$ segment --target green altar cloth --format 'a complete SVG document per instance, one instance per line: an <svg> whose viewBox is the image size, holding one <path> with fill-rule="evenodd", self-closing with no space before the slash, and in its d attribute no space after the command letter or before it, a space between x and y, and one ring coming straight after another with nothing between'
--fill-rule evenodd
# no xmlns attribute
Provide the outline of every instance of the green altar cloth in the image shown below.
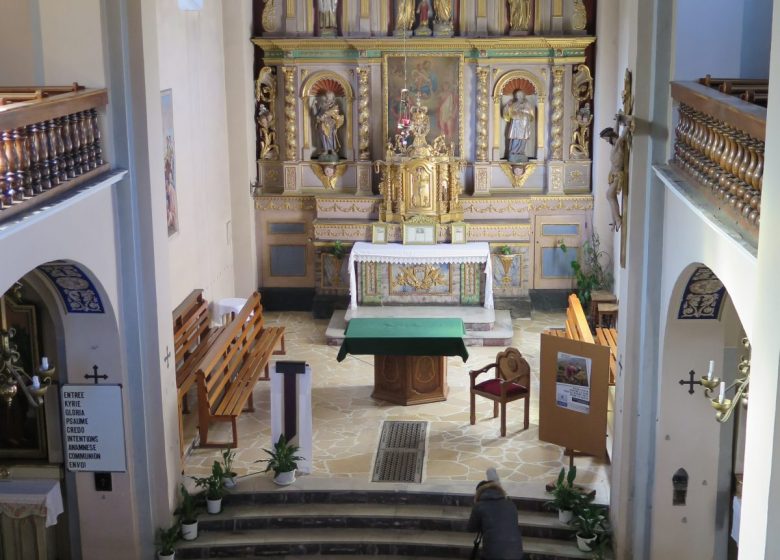
<svg viewBox="0 0 780 560"><path fill-rule="evenodd" d="M337 357L340 362L349 354L428 356L460 356L464 362L468 359L468 353L463 340L465 330L462 319L450 318L357 318L349 321L344 340Z"/></svg>

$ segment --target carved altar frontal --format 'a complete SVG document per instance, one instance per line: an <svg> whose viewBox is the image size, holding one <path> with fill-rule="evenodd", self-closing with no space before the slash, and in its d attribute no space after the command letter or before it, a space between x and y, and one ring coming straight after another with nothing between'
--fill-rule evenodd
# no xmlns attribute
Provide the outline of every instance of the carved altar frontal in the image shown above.
<svg viewBox="0 0 780 560"><path fill-rule="evenodd" d="M432 225L431 242L487 241L494 251L489 279L460 264L404 267L360 264L357 271L361 303L471 304L483 297L487 283L498 296L521 296L531 289L569 287L571 274L567 260L553 254L561 243L576 249L588 236L592 212L591 169L593 79L587 50L596 40L586 29L594 15L586 13L583 3L536 0L490 3L477 10L465 10L463 3L371 0L315 3L293 0L283 9L271 0L255 15L264 32L252 40L257 47L256 112L258 182L255 191L261 286L314 287L319 294L342 295L349 292L347 257L335 256L335 243L348 252L354 242L375 240L375 225L381 225L381 242L403 243L407 224ZM302 225L292 236L281 223Z"/></svg>

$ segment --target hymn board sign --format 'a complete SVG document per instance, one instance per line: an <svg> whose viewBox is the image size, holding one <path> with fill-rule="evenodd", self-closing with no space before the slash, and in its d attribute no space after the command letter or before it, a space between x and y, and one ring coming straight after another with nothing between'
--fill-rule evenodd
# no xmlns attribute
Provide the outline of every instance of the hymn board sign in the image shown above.
<svg viewBox="0 0 780 560"><path fill-rule="evenodd" d="M126 472L126 462L121 387L117 385L63 385L61 389L65 460L66 468L72 472Z"/></svg>

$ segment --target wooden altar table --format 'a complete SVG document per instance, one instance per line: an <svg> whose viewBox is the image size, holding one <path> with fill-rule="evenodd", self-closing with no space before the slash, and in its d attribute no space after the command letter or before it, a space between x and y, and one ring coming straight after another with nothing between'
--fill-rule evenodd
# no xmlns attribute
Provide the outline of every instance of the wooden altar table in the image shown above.
<svg viewBox="0 0 780 560"><path fill-rule="evenodd" d="M403 405L419 404L446 400L448 390L447 381L447 356L460 356L464 362L469 358L463 339L465 331L462 319L446 318L418 318L404 319L382 318L353 319L349 322L337 360L341 361L349 354L375 354L374 368L375 382L372 397Z"/></svg>
<svg viewBox="0 0 780 560"><path fill-rule="evenodd" d="M46 560L48 556L48 549L46 528L56 524L58 515L64 512L59 480L20 479L0 481L0 517L2 528L2 557L6 560Z"/></svg>
<svg viewBox="0 0 780 560"><path fill-rule="evenodd" d="M351 250L349 260L350 298L350 308L355 309L358 305L358 295L356 263L380 263L406 265L441 264L460 264L477 263L484 264L484 307L488 309L494 309L492 286L492 267L490 249L488 242L474 242L459 244L405 245L396 243L382 244L376 244L365 242L356 242Z"/></svg>

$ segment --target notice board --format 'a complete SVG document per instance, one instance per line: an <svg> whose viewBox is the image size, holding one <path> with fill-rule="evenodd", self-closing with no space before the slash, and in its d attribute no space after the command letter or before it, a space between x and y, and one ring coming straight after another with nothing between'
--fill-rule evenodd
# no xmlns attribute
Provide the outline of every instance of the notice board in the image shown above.
<svg viewBox="0 0 780 560"><path fill-rule="evenodd" d="M606 450L608 391L610 349L605 346L572 340L542 333L541 338L539 439L597 457L604 457Z"/></svg>
<svg viewBox="0 0 780 560"><path fill-rule="evenodd" d="M63 436L66 468L72 472L126 472L126 462L121 385L62 385L61 390L63 425Z"/></svg>

